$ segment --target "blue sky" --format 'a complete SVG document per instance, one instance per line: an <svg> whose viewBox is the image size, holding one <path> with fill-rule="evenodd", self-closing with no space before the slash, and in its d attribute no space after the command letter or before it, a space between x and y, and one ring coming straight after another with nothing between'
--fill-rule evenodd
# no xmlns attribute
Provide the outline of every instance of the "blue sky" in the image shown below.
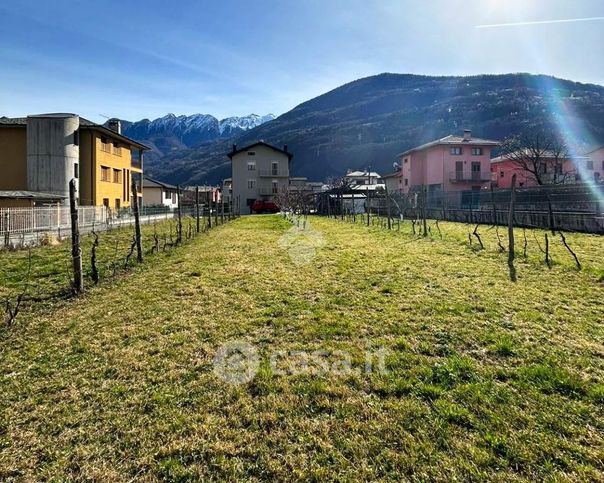
<svg viewBox="0 0 604 483"><path fill-rule="evenodd" d="M208 113L221 117L258 113L282 114L302 102L355 79L383 72L449 75L515 72L543 73L604 86L604 20L480 28L476 25L600 17L604 17L604 0L278 0L263 1L223 0L122 1L58 0L5 0L0 5L0 115L13 116L44 112L76 112L95 121L103 121L101 114L129 119L154 118L172 112L177 114Z"/></svg>

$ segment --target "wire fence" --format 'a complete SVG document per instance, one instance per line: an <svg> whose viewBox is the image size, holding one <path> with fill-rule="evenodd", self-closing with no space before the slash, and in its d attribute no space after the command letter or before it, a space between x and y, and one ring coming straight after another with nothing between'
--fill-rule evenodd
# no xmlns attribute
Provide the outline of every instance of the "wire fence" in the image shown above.
<svg viewBox="0 0 604 483"><path fill-rule="evenodd" d="M418 219L422 218L475 224L508 225L511 196L511 190L484 190L445 192L427 188L407 193L396 192L388 193L384 190L369 192L342 190L333 190L322 195L317 201L317 213L325 215L336 213L368 213L380 216L404 219ZM604 234L604 187L595 185L585 185L569 187L548 187L516 190L515 210L512 224L517 227L538 228L600 234Z"/></svg>

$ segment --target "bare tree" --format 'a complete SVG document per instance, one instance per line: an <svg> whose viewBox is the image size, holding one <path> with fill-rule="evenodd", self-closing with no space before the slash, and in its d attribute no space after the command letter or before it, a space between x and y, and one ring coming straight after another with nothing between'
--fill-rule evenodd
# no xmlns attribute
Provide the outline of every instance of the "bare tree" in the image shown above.
<svg viewBox="0 0 604 483"><path fill-rule="evenodd" d="M567 182L571 176L574 177L574 171L564 172L563 167L564 160L568 157L567 147L563 141L553 133L542 129L524 130L521 134L508 137L503 142L501 148L503 158L510 160L518 172L523 174L526 179L534 181L538 185L561 184Z"/></svg>

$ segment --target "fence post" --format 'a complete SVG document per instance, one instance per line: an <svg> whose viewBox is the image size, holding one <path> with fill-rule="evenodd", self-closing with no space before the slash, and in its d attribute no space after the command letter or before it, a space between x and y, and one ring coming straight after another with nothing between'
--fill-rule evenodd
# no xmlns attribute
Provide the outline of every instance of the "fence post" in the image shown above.
<svg viewBox="0 0 604 483"><path fill-rule="evenodd" d="M132 178L132 186L131 186L133 201L132 199L132 204L134 216L135 228L135 238L137 253L137 261L142 264L143 260L143 255L141 235L140 219L137 190L135 178Z"/></svg>
<svg viewBox="0 0 604 483"><path fill-rule="evenodd" d="M389 192L387 186L385 188L386 202L387 222L388 231L392 229L391 220L391 214L390 201Z"/></svg>
<svg viewBox="0 0 604 483"><path fill-rule="evenodd" d="M177 207L178 225L178 230L176 243L181 245L182 241L182 212L181 208L182 204L181 195L180 185L177 185L177 197L178 203Z"/></svg>
<svg viewBox="0 0 604 483"><path fill-rule="evenodd" d="M212 227L212 197L210 192L208 195L208 229L211 229Z"/></svg>
<svg viewBox="0 0 604 483"><path fill-rule="evenodd" d="M224 208L224 200L221 195L221 224L224 224L224 213L225 215Z"/></svg>
<svg viewBox="0 0 604 483"><path fill-rule="evenodd" d="M366 193L366 203L367 221L366 219L367 226L370 226L370 209L371 211L370 205L369 188L367 188Z"/></svg>
<svg viewBox="0 0 604 483"><path fill-rule="evenodd" d="M76 293L81 293L83 289L82 264L78 219L78 209L76 197L76 180L74 178L70 180L69 187L70 208L71 222L72 248L72 257L74 277L74 283L73 288Z"/></svg>
<svg viewBox="0 0 604 483"><path fill-rule="evenodd" d="M424 185L422 188L422 208L421 213L422 211L423 232L423 236L426 237L428 236L428 232L426 215L427 193L427 187Z"/></svg>
<svg viewBox="0 0 604 483"><path fill-rule="evenodd" d="M215 226L218 226L218 208L217 210L218 203L217 198L215 201L213 200L214 206L214 218ZM214 193L212 189L210 192L210 196L212 197L212 200L214 196Z"/></svg>
<svg viewBox="0 0 604 483"><path fill-rule="evenodd" d="M199 186L196 186L195 193L196 213L196 232L199 233L200 231L200 219L199 198Z"/></svg>
<svg viewBox="0 0 604 483"><path fill-rule="evenodd" d="M516 282L517 278L516 274L516 270L514 266L515 249L513 228L514 224L514 216L516 192L516 174L513 174L511 182L510 205L508 223L508 265L510 278L512 282Z"/></svg>

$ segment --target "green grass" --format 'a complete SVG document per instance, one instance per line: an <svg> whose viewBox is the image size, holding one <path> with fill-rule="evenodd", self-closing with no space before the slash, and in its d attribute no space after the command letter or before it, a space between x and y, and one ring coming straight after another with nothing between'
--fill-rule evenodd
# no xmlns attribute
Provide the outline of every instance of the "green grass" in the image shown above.
<svg viewBox="0 0 604 483"><path fill-rule="evenodd" d="M22 249L14 251L0 250L0 299L13 298L27 286L26 300L35 301L46 300L70 293L72 279L71 244L68 240L60 243L55 242L47 246L38 246L30 250ZM130 226L124 226L113 230L99 233L99 244L97 250L97 264L101 280L105 281L124 271L126 258L131 246L134 229ZM154 245L154 232L158 235L161 253L165 242L170 243L170 232L173 240L176 236L176 219L168 221L159 221L154 225L142 225L143 248L148 254ZM90 234L82 234L81 239L82 256L85 285L93 285L91 277L91 251L94 237ZM185 217L183 223L183 230L185 234L188 229L189 218ZM31 272L28 282L29 260L31 251ZM129 267L134 266L135 254L130 260Z"/></svg>
<svg viewBox="0 0 604 483"><path fill-rule="evenodd" d="M517 261L518 283L508 281L505 253L498 253L493 230L480 229L486 251L467 246L467 226L440 223L445 239L413 237L407 224L400 233L313 217L310 224L321 234L314 258L301 266L288 256L289 243L279 242L291 225L277 216L244 217L213 231L123 277L116 277L78 298L25 312L0 343L0 480L92 479L101 480L293 479L332 480L387 479L604 480L604 308L604 285L599 279L602 268L602 238L574 234L567 237L587 268L579 273L563 247L552 247L555 264L547 270L537 252ZM363 368L366 350L386 349L386 372L336 374L319 371L280 375L267 361L274 351L330 351L347 351L353 368ZM223 342L243 340L258 348L262 361L256 378L242 385L229 385L214 375L213 358Z"/></svg>

